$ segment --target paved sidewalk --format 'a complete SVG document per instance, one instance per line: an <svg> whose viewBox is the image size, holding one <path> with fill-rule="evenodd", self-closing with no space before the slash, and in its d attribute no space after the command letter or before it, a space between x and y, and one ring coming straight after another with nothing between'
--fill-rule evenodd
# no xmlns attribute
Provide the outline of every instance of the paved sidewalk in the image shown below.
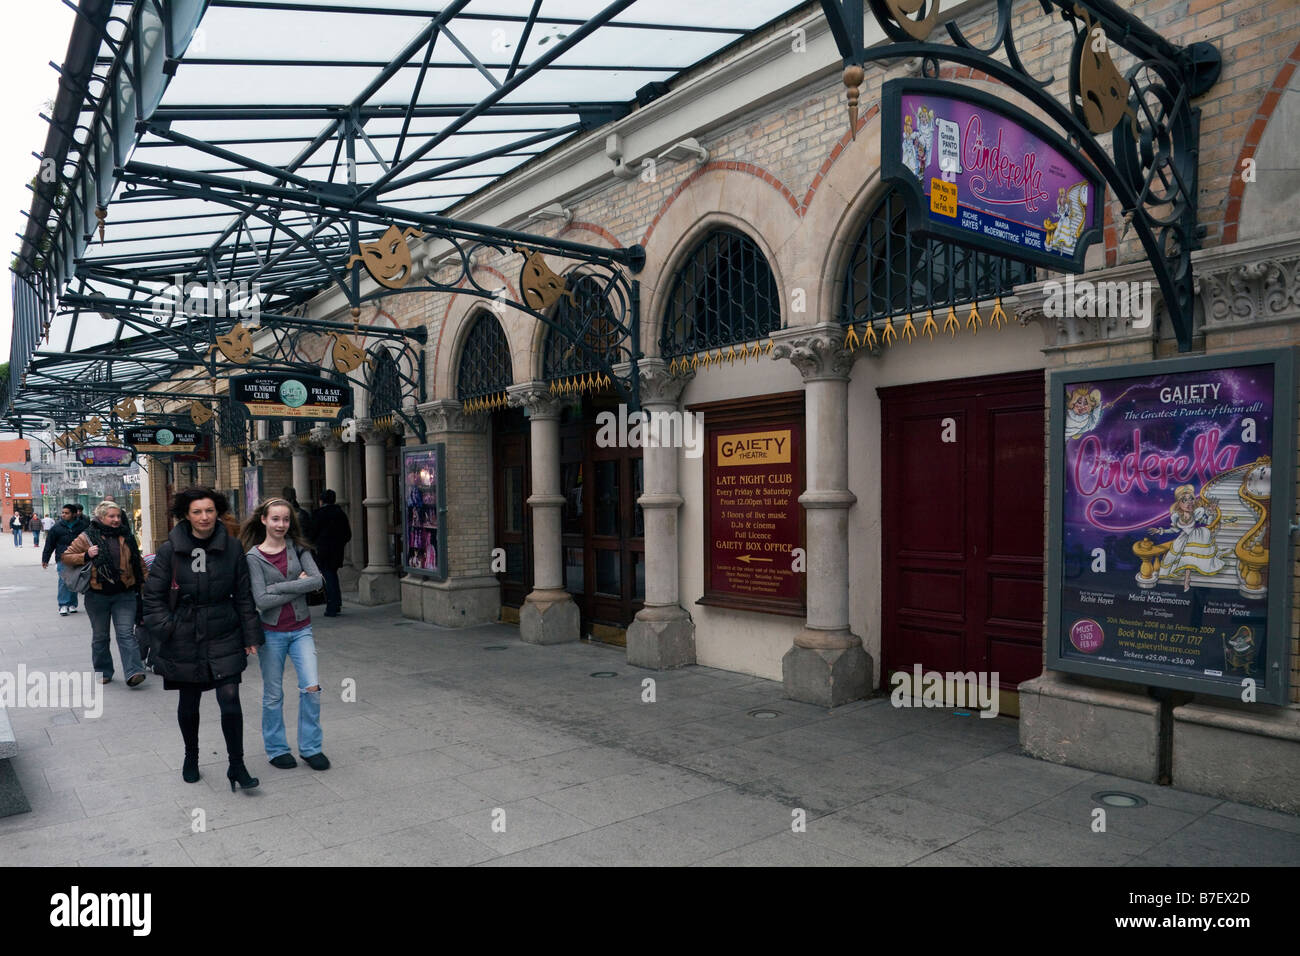
<svg viewBox="0 0 1300 956"><path fill-rule="evenodd" d="M192 786L180 780L182 746L175 719L176 698L154 675L137 691L116 680L105 689L103 716L88 720L80 710L12 708L20 754L11 761L33 811L0 819L0 863L10 865L702 864L707 865L1300 865L1300 818L1029 759L1018 754L1016 721L955 716L945 711L892 709L884 698L828 711L782 699L779 683L698 667L660 674L631 668L620 650L582 644L538 648L520 642L515 628L496 625L452 632L401 619L396 605L368 609L349 604L341 618L315 621L322 675L325 749L335 766L325 773L267 766L260 738L260 673L252 666L242 688L248 765L263 785L252 793L229 793L215 700L204 695L201 732L203 780ZM54 568L41 572L38 551L0 541L0 593L9 626L0 637L0 671L89 669L90 652L87 614L56 615ZM1150 801L1140 809L1108 808L1106 833L1091 831L1096 791L1126 790ZM296 735L296 694L288 693L284 710L292 742ZM642 702L644 679L654 679L655 703ZM346 680L355 680L356 702L341 701ZM795 832L796 809L806 816L806 831ZM201 809L206 829L192 830Z"/></svg>

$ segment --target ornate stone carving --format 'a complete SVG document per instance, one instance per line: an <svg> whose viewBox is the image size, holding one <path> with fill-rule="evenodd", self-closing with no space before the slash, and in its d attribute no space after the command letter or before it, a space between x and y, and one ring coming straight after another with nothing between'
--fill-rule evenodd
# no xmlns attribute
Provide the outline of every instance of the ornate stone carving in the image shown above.
<svg viewBox="0 0 1300 956"><path fill-rule="evenodd" d="M805 382L826 379L848 379L856 354L843 346L845 333L843 328L837 325L820 325L809 327L796 327L771 335L774 343L772 357L788 359L797 368Z"/></svg>
<svg viewBox="0 0 1300 956"><path fill-rule="evenodd" d="M640 398L642 405L659 404L677 406L683 391L696 373L692 368L683 372L669 373L668 364L661 359L643 359L637 364L640 377Z"/></svg>
<svg viewBox="0 0 1300 956"><path fill-rule="evenodd" d="M1004 302L1007 312L1013 313L1023 327L1036 321L1042 326L1047 350L1107 342L1156 338L1164 314L1163 301L1153 274L1144 261L1075 276L1060 276L1016 287L1014 303Z"/></svg>
<svg viewBox="0 0 1300 956"><path fill-rule="evenodd" d="M445 399L441 399L417 405L417 410L425 422L428 436L440 433L480 433L486 431L489 417L482 415L470 415L465 412L461 402Z"/></svg>
<svg viewBox="0 0 1300 956"><path fill-rule="evenodd" d="M1283 321L1294 321L1300 317L1300 254L1287 257L1274 257L1227 263L1216 268L1214 264L1206 263L1206 268L1197 270L1197 290L1203 301L1205 312L1205 327L1207 331L1219 331L1227 328Z"/></svg>
<svg viewBox="0 0 1300 956"><path fill-rule="evenodd" d="M551 392L549 386L541 382L530 382L508 387L509 404L514 407L522 407L530 421L535 420L558 419L560 415L561 403Z"/></svg>

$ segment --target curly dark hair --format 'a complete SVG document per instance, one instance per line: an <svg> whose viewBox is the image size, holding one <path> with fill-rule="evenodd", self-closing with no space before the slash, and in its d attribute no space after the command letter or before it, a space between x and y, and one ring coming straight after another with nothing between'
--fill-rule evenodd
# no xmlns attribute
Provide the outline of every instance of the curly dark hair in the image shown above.
<svg viewBox="0 0 1300 956"><path fill-rule="evenodd" d="M179 521L188 519L188 511L193 502L204 499L209 499L213 501L219 518L230 510L227 498L220 492L208 487L196 486L184 489L176 494L173 501L172 514Z"/></svg>

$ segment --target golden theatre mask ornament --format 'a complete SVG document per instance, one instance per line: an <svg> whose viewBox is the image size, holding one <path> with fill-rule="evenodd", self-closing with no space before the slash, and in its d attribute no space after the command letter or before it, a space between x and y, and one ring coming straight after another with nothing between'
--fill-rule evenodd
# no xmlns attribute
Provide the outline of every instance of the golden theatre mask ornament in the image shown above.
<svg viewBox="0 0 1300 956"><path fill-rule="evenodd" d="M209 408L197 400L190 404L190 415L196 426L203 426L214 417L214 412Z"/></svg>
<svg viewBox="0 0 1300 956"><path fill-rule="evenodd" d="M390 289L400 289L408 283L413 273L411 255L407 240L412 236L422 238L425 234L414 228L408 228L404 231L399 230L396 224L392 224L376 242L359 244L360 253L349 257L346 268L351 269L359 260L377 282Z"/></svg>
<svg viewBox="0 0 1300 956"><path fill-rule="evenodd" d="M516 246L515 251L525 256L525 260L520 277L520 286L525 304L536 311L542 312L550 308L560 297L567 297L571 305L577 305L572 291L567 289L566 280L552 271L541 252L528 250L523 247Z"/></svg>
<svg viewBox="0 0 1300 956"><path fill-rule="evenodd" d="M240 323L236 323L227 334L218 334L215 338L215 344L208 349L209 354L215 349L219 349L228 360L236 364L245 365L249 363L253 354L253 340L250 332Z"/></svg>
<svg viewBox="0 0 1300 956"><path fill-rule="evenodd" d="M120 402L113 406L113 410L119 419L126 421L132 421L137 413L137 409L135 399L131 398L125 398Z"/></svg>

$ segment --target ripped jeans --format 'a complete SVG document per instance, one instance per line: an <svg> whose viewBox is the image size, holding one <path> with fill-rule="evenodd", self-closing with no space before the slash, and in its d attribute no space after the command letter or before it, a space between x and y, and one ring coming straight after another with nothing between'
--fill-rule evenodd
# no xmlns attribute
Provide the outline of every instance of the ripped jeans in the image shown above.
<svg viewBox="0 0 1300 956"><path fill-rule="evenodd" d="M323 735L320 723L320 692L316 652L311 626L293 631L264 630L266 644L257 650L263 679L263 702L262 729L265 747L269 759L291 752L287 739L283 715L283 681L286 656L292 660L297 674L299 694L298 729L298 752L306 758L321 752L323 745ZM316 691L307 691L311 687L316 687Z"/></svg>

